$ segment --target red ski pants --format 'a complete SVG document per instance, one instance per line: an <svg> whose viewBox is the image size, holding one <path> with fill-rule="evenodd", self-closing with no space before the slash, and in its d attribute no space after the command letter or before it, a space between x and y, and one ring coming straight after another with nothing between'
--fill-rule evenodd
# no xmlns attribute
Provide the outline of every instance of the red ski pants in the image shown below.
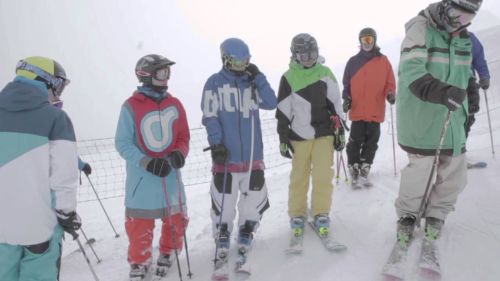
<svg viewBox="0 0 500 281"><path fill-rule="evenodd" d="M129 240L128 257L129 264L147 264L151 263L152 257L152 248L153 232L155 224L155 219L134 218L128 217L127 216L125 226ZM165 254L171 254L172 249L182 250L183 244L183 236L188 223L188 219L183 214L179 213L169 217L162 218L162 229L159 243L160 245L160 253Z"/></svg>

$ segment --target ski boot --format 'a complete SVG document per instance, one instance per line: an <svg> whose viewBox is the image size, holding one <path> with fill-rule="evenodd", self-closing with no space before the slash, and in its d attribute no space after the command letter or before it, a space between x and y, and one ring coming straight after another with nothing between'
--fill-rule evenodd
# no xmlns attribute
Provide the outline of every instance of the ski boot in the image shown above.
<svg viewBox="0 0 500 281"><path fill-rule="evenodd" d="M367 163L363 163L361 164L360 173L360 182L363 186L368 187L372 186L372 184L368 181L368 177L370 170L371 166L372 165Z"/></svg>
<svg viewBox="0 0 500 281"><path fill-rule="evenodd" d="M212 281L223 281L228 280L229 276L228 255L230 244L230 234L227 230L227 225L223 225L216 241L217 253L216 258L214 263L215 267L214 271L212 275Z"/></svg>
<svg viewBox="0 0 500 281"><path fill-rule="evenodd" d="M327 237L329 234L330 219L327 214L319 214L314 217L314 226L316 231L319 235L321 237Z"/></svg>
<svg viewBox="0 0 500 281"><path fill-rule="evenodd" d="M438 239L440 235L441 229L444 223L444 221L436 218L431 217L427 217L426 219L425 234L425 238L430 241L434 241Z"/></svg>
<svg viewBox="0 0 500 281"><path fill-rule="evenodd" d="M303 217L292 217L290 220L290 224L292 232L292 236L288 247L285 252L290 255L294 255L302 253L303 238L305 222L305 218Z"/></svg>
<svg viewBox="0 0 500 281"><path fill-rule="evenodd" d="M349 164L348 167L348 168L351 178L351 186L356 189L362 187L358 184L360 171L359 166L359 164L357 163L353 164Z"/></svg>
<svg viewBox="0 0 500 281"><path fill-rule="evenodd" d="M160 253L159 258L158 256L157 263L155 273L156 276L161 277L165 277L168 271L171 267L172 266L172 262L171 258L169 254L164 254Z"/></svg>
<svg viewBox="0 0 500 281"><path fill-rule="evenodd" d="M139 281L144 280L149 269L149 265L137 264L131 264L131 267L129 275L130 279L130 281Z"/></svg>
<svg viewBox="0 0 500 281"><path fill-rule="evenodd" d="M415 227L416 218L412 215L404 215L398 220L397 227L397 240L399 244L402 248L407 248L413 237L413 234Z"/></svg>

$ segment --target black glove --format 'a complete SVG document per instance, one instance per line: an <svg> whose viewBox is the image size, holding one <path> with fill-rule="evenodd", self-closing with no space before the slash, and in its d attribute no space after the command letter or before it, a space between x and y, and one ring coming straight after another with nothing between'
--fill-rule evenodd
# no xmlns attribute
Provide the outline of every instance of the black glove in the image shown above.
<svg viewBox="0 0 500 281"><path fill-rule="evenodd" d="M461 107L467 93L465 90L453 86L449 86L446 90L441 101L441 103L445 105L451 111L453 111L460 107Z"/></svg>
<svg viewBox="0 0 500 281"><path fill-rule="evenodd" d="M177 150L172 151L169 156L171 165L175 169L179 169L183 167L185 163L185 158L183 154L179 151Z"/></svg>
<svg viewBox="0 0 500 281"><path fill-rule="evenodd" d="M284 143L280 143L280 154L284 157L292 159L292 156L294 152L294 150L292 146L289 142L282 142Z"/></svg>
<svg viewBox="0 0 500 281"><path fill-rule="evenodd" d="M223 144L219 144L211 146L211 156L214 163L223 165L226 164L226 163L229 158L229 152Z"/></svg>
<svg viewBox="0 0 500 281"><path fill-rule="evenodd" d="M85 164L82 168L82 170L86 176L89 176L92 172L91 166L87 163L85 163Z"/></svg>
<svg viewBox="0 0 500 281"><path fill-rule="evenodd" d="M394 104L396 100L395 99L395 95L393 93L389 93L386 98L388 102L392 105Z"/></svg>
<svg viewBox="0 0 500 281"><path fill-rule="evenodd" d="M352 103L351 99L344 99L343 105L343 109L344 113L347 113L351 108L351 103Z"/></svg>
<svg viewBox="0 0 500 281"><path fill-rule="evenodd" d="M171 168L167 160L162 158L152 158L148 163L146 167L146 170L159 177L165 177L170 173L171 169Z"/></svg>
<svg viewBox="0 0 500 281"><path fill-rule="evenodd" d="M479 86L482 88L480 89L487 90L489 88L490 84L490 79L480 79L479 82Z"/></svg>
<svg viewBox="0 0 500 281"><path fill-rule="evenodd" d="M72 235L75 240L78 236L79 235L75 232L80 229L81 225L81 220L78 214L74 211L73 211L66 213L61 210L55 210L56 212L57 219L59 224L63 229L66 232Z"/></svg>
<svg viewBox="0 0 500 281"><path fill-rule="evenodd" d="M250 80L254 80L257 75L261 73L257 66L254 64L251 63L247 66L246 70L249 74L250 76Z"/></svg>
<svg viewBox="0 0 500 281"><path fill-rule="evenodd" d="M345 132L343 127L339 127L341 128L336 129L334 135L334 149L337 151L342 151L345 147Z"/></svg>

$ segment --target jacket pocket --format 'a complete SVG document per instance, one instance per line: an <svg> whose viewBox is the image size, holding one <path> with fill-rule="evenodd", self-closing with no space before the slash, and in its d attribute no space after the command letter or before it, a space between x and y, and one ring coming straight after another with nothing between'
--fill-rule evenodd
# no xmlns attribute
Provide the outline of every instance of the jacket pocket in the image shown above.
<svg viewBox="0 0 500 281"><path fill-rule="evenodd" d="M136 192L137 191L139 187L141 182L142 182L143 177L140 177L136 185L133 190L132 195L132 197L134 197Z"/></svg>

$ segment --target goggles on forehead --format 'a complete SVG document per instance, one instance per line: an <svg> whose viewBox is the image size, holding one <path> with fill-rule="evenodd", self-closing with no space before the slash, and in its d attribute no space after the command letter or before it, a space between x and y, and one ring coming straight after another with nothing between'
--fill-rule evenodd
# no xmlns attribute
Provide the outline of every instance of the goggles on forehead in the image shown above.
<svg viewBox="0 0 500 281"><path fill-rule="evenodd" d="M447 22L451 27L455 28L459 28L465 26L466 26L471 23L475 16L475 14L459 8L460 7L457 7L452 4L452 5L447 6L445 10L447 21Z"/></svg>
<svg viewBox="0 0 500 281"><path fill-rule="evenodd" d="M157 70L154 75L154 79L160 81L164 81L169 79L170 75L170 67L166 66L168 67L164 67Z"/></svg>
<svg viewBox="0 0 500 281"><path fill-rule="evenodd" d="M318 58L318 52L315 50L309 50L311 51L297 52L295 55L296 60L303 66L310 67L315 64Z"/></svg>
<svg viewBox="0 0 500 281"><path fill-rule="evenodd" d="M70 84L70 80L59 77L58 77L51 75L42 69L38 67L28 63L24 61L19 61L16 67L16 70L21 69L21 70L25 70L31 72L35 74L46 81L49 85L49 86L53 91L56 96L60 96L62 93L66 85Z"/></svg>
<svg viewBox="0 0 500 281"><path fill-rule="evenodd" d="M373 36L367 35L368 36L363 36L360 38L360 42L363 44L367 44L368 45L373 44L375 40Z"/></svg>
<svg viewBox="0 0 500 281"><path fill-rule="evenodd" d="M229 57L227 61L229 69L235 71L246 71L244 70L248 67L250 59L249 58L245 59L238 59L234 57Z"/></svg>

